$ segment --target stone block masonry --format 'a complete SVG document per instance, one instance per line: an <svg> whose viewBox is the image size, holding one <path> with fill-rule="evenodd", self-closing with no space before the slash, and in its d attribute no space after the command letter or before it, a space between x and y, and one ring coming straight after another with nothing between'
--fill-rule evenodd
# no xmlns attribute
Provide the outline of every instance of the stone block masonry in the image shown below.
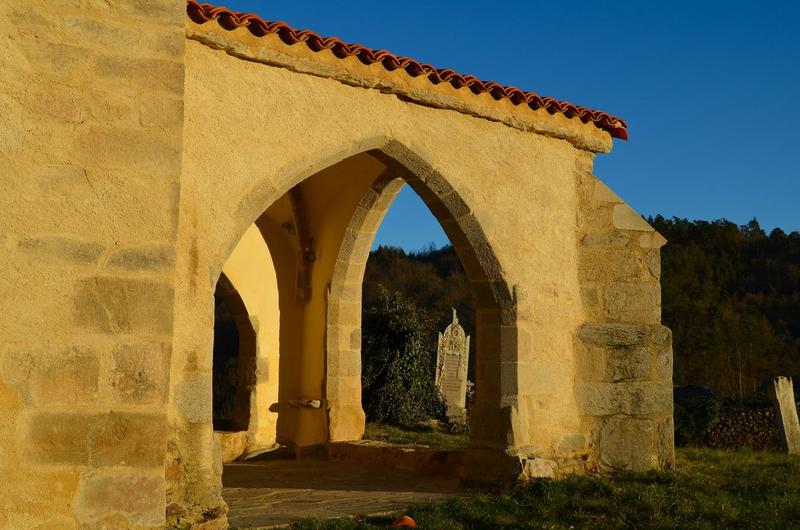
<svg viewBox="0 0 800 530"><path fill-rule="evenodd" d="M656 467L672 467L674 460L674 447L672 417L672 339L670 329L660 325L660 262L659 249L666 241L616 195L591 174L590 154L577 164L580 207L578 218L581 263L582 299L587 321L578 332L578 383L575 391L585 422L590 431L593 464L603 469L647 470Z"/></svg>
<svg viewBox="0 0 800 530"><path fill-rule="evenodd" d="M174 211L180 188L183 107L184 1L9 0L0 3L0 108L0 184L4 190L0 199L0 298L12 309L0 313L0 472L3 483L2 505L15 508L0 510L0 528L156 527L164 525L166 486L164 475L169 420L166 402L173 315L174 249L177 225Z"/></svg>

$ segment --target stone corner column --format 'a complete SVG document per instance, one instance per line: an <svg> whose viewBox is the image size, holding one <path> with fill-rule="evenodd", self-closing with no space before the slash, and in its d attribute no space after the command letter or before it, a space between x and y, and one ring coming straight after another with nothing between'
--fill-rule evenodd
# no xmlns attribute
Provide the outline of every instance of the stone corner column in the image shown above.
<svg viewBox="0 0 800 530"><path fill-rule="evenodd" d="M530 419L527 400L519 392L519 371L521 367L517 361L519 345L519 328L509 320L504 320L495 310L479 311L477 315L477 344L478 354L475 368L476 382L476 393L470 420L470 446L466 452L464 463L464 481L469 484L492 485L512 483L522 477L526 458L537 451L529 446L528 424Z"/></svg>
<svg viewBox="0 0 800 530"><path fill-rule="evenodd" d="M576 334L578 349L576 395L590 438L590 452L595 465L602 470L629 470L668 469L674 467L674 439L672 381L672 332L661 324L660 248L667 242L649 224L592 174L591 160L585 157L577 165L579 211L577 221L579 240L579 276L585 321Z"/></svg>
<svg viewBox="0 0 800 530"><path fill-rule="evenodd" d="M329 402L327 406L328 424L328 442L333 442L356 441L361 440L364 434L366 421L365 414L362 408L359 404L352 403L348 405L334 402Z"/></svg>

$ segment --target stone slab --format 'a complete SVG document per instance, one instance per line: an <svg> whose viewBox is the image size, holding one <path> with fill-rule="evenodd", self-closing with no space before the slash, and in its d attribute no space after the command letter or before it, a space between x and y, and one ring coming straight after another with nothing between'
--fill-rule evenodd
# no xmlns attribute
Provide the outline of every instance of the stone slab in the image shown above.
<svg viewBox="0 0 800 530"><path fill-rule="evenodd" d="M457 479L435 477L388 469L384 467L354 463L345 463L314 459L294 460L276 459L262 461L240 462L225 465L223 476L223 496L229 508L228 519L231 527L243 529L267 528L290 524L301 519L313 517L322 518L345 517L356 515L380 515L404 510L411 504L433 501L441 501L454 497L468 497L470 493L459 488Z"/></svg>
<svg viewBox="0 0 800 530"><path fill-rule="evenodd" d="M773 380L773 384L771 388L770 397L775 407L775 413L778 431L778 435L779 441L786 452L790 454L800 454L800 423L798 416L794 395L792 378L782 377L778 377Z"/></svg>
<svg viewBox="0 0 800 530"><path fill-rule="evenodd" d="M447 416L452 421L464 421L466 414L466 388L469 358L469 352L470 336L465 333L464 329L460 326L455 309L453 309L453 320L443 333L439 333L437 353L436 383L447 404Z"/></svg>

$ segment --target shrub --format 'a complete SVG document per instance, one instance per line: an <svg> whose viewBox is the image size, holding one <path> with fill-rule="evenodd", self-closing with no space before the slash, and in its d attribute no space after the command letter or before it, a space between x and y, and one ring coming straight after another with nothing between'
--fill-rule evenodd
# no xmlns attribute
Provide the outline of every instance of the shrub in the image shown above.
<svg viewBox="0 0 800 530"><path fill-rule="evenodd" d="M362 350L362 377L363 401L368 421L408 426L423 420L433 418L442 419L445 415L445 405L434 381L434 361L427 347L426 339L433 325L432 317L398 292L390 292L379 285L377 302L364 315L362 326L363 333Z"/></svg>
<svg viewBox="0 0 800 530"><path fill-rule="evenodd" d="M716 400L709 400L692 406L686 406L676 403L674 409L675 439L675 445L681 447L689 446L704 447L708 445L710 427L716 423L720 412L720 402Z"/></svg>

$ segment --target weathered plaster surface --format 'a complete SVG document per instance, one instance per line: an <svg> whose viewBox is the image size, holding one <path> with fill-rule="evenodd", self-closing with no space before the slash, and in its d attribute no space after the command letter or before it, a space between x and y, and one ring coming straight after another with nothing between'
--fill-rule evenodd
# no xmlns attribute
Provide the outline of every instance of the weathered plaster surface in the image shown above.
<svg viewBox="0 0 800 530"><path fill-rule="evenodd" d="M184 185L181 218L187 229L178 250L179 270L190 272L190 278L179 277L175 341L176 360L183 356L193 361L186 371L189 378L198 367L208 374L210 337L197 332L197 323L209 322L208 295L223 262L245 229L277 198L304 179L341 160L373 148L392 152L396 144L420 159L420 171L437 173L427 184L428 173L419 175L421 193L438 185L437 194L455 193L462 202L464 211L451 212L453 221L443 227L457 238L465 226L478 225L491 246L484 249L495 257L497 270L479 272L480 263L464 263L473 276L499 275L515 292L515 321L503 329L489 305L478 317L486 322L485 343L500 344L492 335L513 335L516 347L489 352L478 363L478 370L487 374L483 393L496 396L495 411L505 405L508 416L487 413L483 445L497 448L510 447L521 453L555 454L564 437L581 430L573 384L575 331L583 320L578 274L576 160L582 152L566 141L527 133L498 123L447 110L423 107L377 91L348 86L333 80L237 59L191 40L187 44L187 69ZM323 350L305 343L322 344L319 334L325 327L312 324L303 342L304 368L311 376L300 384L304 398L322 398ZM325 442L325 423L311 421L309 429L297 429L303 444ZM319 235L320 249L341 237L350 218L328 222L331 237ZM507 427L493 428L491 417L514 425L506 438ZM314 288L310 305L324 295L324 289ZM515 212L515 223L508 224L508 212ZM456 245L468 245L463 235Z"/></svg>
<svg viewBox="0 0 800 530"><path fill-rule="evenodd" d="M340 59L328 50L315 52L302 45L285 45L277 35L256 37L243 27L228 32L215 23L210 23L199 25L187 20L187 37L242 59L286 68L299 73L333 79L346 85L377 90L384 93L397 95L401 99L436 108L449 109L490 120L497 121L518 129L566 139L581 148L596 152L609 152L612 144L610 135L592 124L584 124L577 118L570 119L558 114L553 115L543 109L533 110L526 106L514 105L508 100L497 101L487 93L476 95L466 88L456 89L446 83L433 85L426 80L425 76L411 77L402 71L388 71L378 64L365 65L355 57Z"/></svg>

